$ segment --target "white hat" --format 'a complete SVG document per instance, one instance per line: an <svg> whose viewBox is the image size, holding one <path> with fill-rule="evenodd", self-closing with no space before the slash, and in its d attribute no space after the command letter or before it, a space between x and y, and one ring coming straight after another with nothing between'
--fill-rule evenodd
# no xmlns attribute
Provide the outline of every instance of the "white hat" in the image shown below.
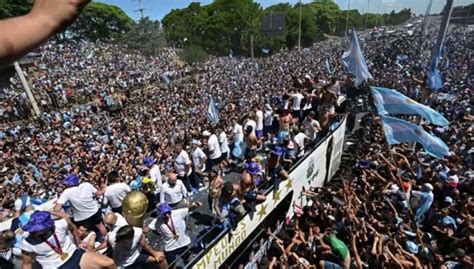
<svg viewBox="0 0 474 269"><path fill-rule="evenodd" d="M433 191L434 188L433 188L432 184L428 183L425 183L423 186L427 189L431 191Z"/></svg>
<svg viewBox="0 0 474 269"><path fill-rule="evenodd" d="M209 136L212 134L208 131L206 130L201 134L204 136Z"/></svg>

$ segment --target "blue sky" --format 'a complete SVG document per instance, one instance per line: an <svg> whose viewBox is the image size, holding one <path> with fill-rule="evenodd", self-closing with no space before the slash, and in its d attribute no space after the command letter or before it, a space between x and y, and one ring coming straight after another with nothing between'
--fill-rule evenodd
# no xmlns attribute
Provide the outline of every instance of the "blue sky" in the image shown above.
<svg viewBox="0 0 474 269"><path fill-rule="evenodd" d="M370 12L389 12L394 9L397 11L406 7L410 8L418 14L424 13L429 0L370 0ZM145 10L145 15L153 19L157 19L159 20L171 10L177 8L182 8L188 6L193 0L147 0L142 0L143 6ZM100 0L97 2L103 2L121 7L130 17L136 20L139 18L139 13L134 11L138 9L138 0ZM335 2L343 9L347 9L349 1L351 2L351 9L357 8L363 13L367 8L367 4L369 0L336 0ZM292 4L296 3L300 0L255 0L264 7L266 7L277 3L286 2ZM434 12L439 12L445 4L446 0L434 0L432 10ZM473 2L471 0L455 0L453 5L467 5ZM198 1L194 0L196 2L199 2L203 5L211 3L213 0L204 0ZM301 0L305 3L311 2L311 0Z"/></svg>

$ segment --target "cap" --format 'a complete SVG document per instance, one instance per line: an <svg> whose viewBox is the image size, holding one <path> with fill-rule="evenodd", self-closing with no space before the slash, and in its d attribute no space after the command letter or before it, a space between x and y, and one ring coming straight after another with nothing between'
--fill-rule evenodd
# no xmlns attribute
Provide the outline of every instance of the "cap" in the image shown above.
<svg viewBox="0 0 474 269"><path fill-rule="evenodd" d="M212 134L208 131L206 130L201 134L206 137L211 135Z"/></svg>
<svg viewBox="0 0 474 269"><path fill-rule="evenodd" d="M79 179L78 176L75 174L73 173L68 175L63 179L62 184L68 186L77 186L79 182L78 183Z"/></svg>
<svg viewBox="0 0 474 269"><path fill-rule="evenodd" d="M362 169L366 169L370 168L370 162L367 160L361 160L358 162L358 166Z"/></svg>
<svg viewBox="0 0 474 269"><path fill-rule="evenodd" d="M193 145L201 145L201 142L199 140L195 139L193 139L192 142Z"/></svg>
<svg viewBox="0 0 474 269"><path fill-rule="evenodd" d="M279 146L275 146L271 151L271 153L277 156L282 156L284 152L283 148Z"/></svg>
<svg viewBox="0 0 474 269"><path fill-rule="evenodd" d="M425 183L423 186L424 188L430 191L433 191L434 188L433 188L432 184L428 183Z"/></svg>
<svg viewBox="0 0 474 269"><path fill-rule="evenodd" d="M419 248L417 244L410 240L407 240L405 245L408 252L415 254L418 253Z"/></svg>
<svg viewBox="0 0 474 269"><path fill-rule="evenodd" d="M255 162L249 162L251 163L246 163L245 165L245 169L249 174L253 175L257 175L260 171L258 164Z"/></svg>
<svg viewBox="0 0 474 269"><path fill-rule="evenodd" d="M444 202L447 203L451 204L452 202L453 204L453 199L450 197L448 196L444 198Z"/></svg>
<svg viewBox="0 0 474 269"><path fill-rule="evenodd" d="M152 157L148 156L146 157L145 157L143 161L143 165L149 168L154 164L154 161Z"/></svg>
<svg viewBox="0 0 474 269"><path fill-rule="evenodd" d="M29 232L36 232L41 231L54 227L54 222L51 217L50 213L46 211L35 211L31 216L27 224L25 224L22 228L22 230Z"/></svg>
<svg viewBox="0 0 474 269"><path fill-rule="evenodd" d="M171 212L172 210L172 209L169 205L168 203L164 203L160 204L157 208L157 213L159 217L161 217L165 215L167 213Z"/></svg>

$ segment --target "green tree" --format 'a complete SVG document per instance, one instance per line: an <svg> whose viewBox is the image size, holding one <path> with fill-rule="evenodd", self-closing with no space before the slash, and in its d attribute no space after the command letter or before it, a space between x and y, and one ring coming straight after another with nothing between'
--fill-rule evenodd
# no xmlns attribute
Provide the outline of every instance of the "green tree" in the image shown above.
<svg viewBox="0 0 474 269"><path fill-rule="evenodd" d="M121 40L122 42L127 48L139 51L144 55L148 57L156 55L162 48L166 46L166 40L164 34L160 25L159 21L152 21L147 16L131 27L131 30L124 34Z"/></svg>
<svg viewBox="0 0 474 269"><path fill-rule="evenodd" d="M101 40L114 39L129 31L134 23L134 21L128 16L119 7L102 3L92 2L86 7L76 21L67 30L69 36L77 38L84 38L92 40Z"/></svg>
<svg viewBox="0 0 474 269"><path fill-rule="evenodd" d="M0 19L2 19L23 15L30 11L32 7L34 0L0 0Z"/></svg>

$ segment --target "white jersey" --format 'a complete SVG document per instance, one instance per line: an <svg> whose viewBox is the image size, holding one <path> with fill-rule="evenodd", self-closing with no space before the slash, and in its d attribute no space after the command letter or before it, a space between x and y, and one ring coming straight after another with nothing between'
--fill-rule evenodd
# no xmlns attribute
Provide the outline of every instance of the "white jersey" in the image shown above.
<svg viewBox="0 0 474 269"><path fill-rule="evenodd" d="M72 187L65 189L59 198L57 203L64 205L68 202L70 203L73 215L74 221L80 221L85 220L89 218L99 211L99 207L98 202L94 198L97 189L90 184L86 182L74 187Z"/></svg>
<svg viewBox="0 0 474 269"><path fill-rule="evenodd" d="M67 220L61 219L55 222L55 233L63 253L67 253L67 259L62 260L60 255L52 249L49 245L44 242L37 244L30 244L27 239L22 240L19 244L19 248L23 251L28 252L34 254L36 261L44 268L58 268L69 260L77 249L69 235ZM58 245L53 234L47 240L54 246Z"/></svg>
<svg viewBox="0 0 474 269"><path fill-rule="evenodd" d="M191 239L186 233L186 219L189 213L189 208L183 208L181 209L173 210L171 214L171 219L166 224L162 218L155 219L149 224L149 228L157 232L163 236L165 245L164 246L164 250L168 252L174 250L187 246L191 243ZM176 239L175 233L178 235Z"/></svg>

